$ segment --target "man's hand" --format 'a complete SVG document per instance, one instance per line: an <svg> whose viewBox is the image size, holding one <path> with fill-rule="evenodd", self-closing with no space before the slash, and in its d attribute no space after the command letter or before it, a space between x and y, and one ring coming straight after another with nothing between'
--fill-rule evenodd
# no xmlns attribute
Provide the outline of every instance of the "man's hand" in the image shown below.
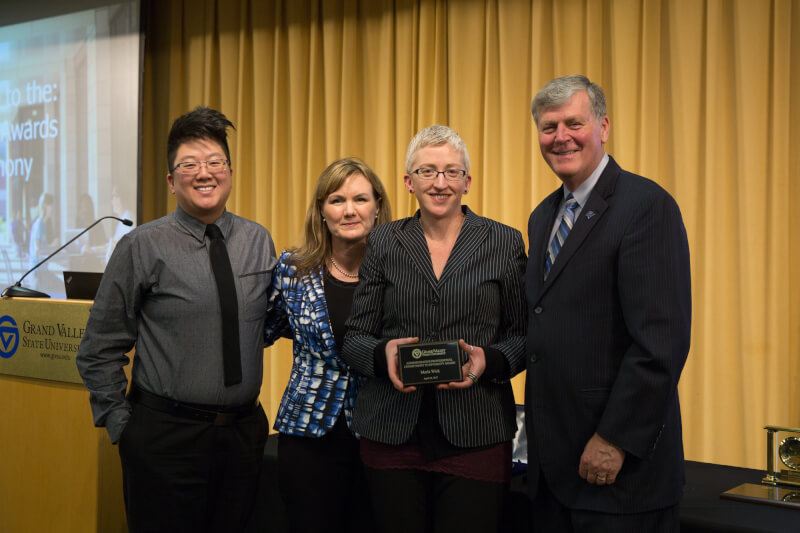
<svg viewBox="0 0 800 533"><path fill-rule="evenodd" d="M625 459L625 451L607 441L595 433L587 443L580 459L579 470L579 476L591 484L605 485L614 483Z"/></svg>

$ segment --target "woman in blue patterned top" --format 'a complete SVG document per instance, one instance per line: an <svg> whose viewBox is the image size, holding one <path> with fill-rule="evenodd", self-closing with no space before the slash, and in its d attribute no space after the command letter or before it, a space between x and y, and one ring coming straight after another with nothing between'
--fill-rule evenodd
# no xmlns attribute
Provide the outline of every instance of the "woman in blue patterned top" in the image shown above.
<svg viewBox="0 0 800 533"><path fill-rule="evenodd" d="M378 176L363 162L353 157L332 162L321 174L307 212L304 227L304 243L296 249L283 252L274 273L271 300L273 308L268 317L265 334L268 345L281 336L292 337L294 360L289 381L279 407L274 427L278 432L278 475L280 492L286 506L289 524L293 532L373 531L358 443L350 428L352 409L363 378L349 369L339 355L345 334L345 322L349 314L368 235L375 225L392 220L389 202Z"/></svg>

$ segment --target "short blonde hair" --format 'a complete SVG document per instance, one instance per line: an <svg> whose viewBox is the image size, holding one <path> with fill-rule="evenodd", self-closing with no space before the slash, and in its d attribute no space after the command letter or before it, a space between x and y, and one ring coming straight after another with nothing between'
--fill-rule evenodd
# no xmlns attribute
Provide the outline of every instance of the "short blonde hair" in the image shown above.
<svg viewBox="0 0 800 533"><path fill-rule="evenodd" d="M440 125L432 125L421 130L413 137L408 147L406 159L406 173L411 174L416 155L419 150L428 146L439 146L447 144L461 153L464 161L465 169L469 174L470 166L470 162L469 157L465 143L456 131L446 126Z"/></svg>

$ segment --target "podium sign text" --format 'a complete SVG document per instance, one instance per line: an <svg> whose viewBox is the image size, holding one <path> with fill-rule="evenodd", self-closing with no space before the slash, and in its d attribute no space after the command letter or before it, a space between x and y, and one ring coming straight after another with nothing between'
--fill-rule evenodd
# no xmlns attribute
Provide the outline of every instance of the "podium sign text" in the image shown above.
<svg viewBox="0 0 800 533"><path fill-rule="evenodd" d="M76 367L75 358L89 315L89 311L93 302L80 300L59 300L0 298L0 374L4 374L75 383L82 383Z"/></svg>

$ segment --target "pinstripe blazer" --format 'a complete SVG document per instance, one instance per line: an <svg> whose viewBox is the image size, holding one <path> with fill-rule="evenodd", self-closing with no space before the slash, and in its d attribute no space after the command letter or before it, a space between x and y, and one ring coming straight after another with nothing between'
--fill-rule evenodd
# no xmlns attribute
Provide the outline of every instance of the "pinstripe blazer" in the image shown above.
<svg viewBox="0 0 800 533"><path fill-rule="evenodd" d="M614 513L635 513L667 507L679 502L684 481L683 449L677 384L689 350L691 317L690 268L688 242L680 211L672 196L654 182L625 171L611 158L583 207L545 282L543 274L545 253L563 192L561 187L534 209L529 222L530 253L526 276L529 321L528 332L526 390L526 418L529 455L529 485L534 492L541 473L560 502L571 508ZM578 476L578 466L585 444L595 432L627 452L616 482L608 486L590 485Z"/></svg>
<svg viewBox="0 0 800 533"><path fill-rule="evenodd" d="M320 437L331 429L343 411L349 427L355 398L364 378L353 372L344 364L336 347L330 320L321 269L314 270L301 278L295 276L296 268L288 263L290 252L284 251L273 274L272 291L270 297L270 310L267 316L265 328L265 342L270 345L281 336L290 336L293 340L293 363L289 380L277 412L274 429L285 434L310 437Z"/></svg>
<svg viewBox="0 0 800 533"><path fill-rule="evenodd" d="M423 393L436 393L439 422L448 441L459 447L475 447L512 440L516 430L513 392L508 381L480 380L474 387L458 390L439 390L432 387L420 387L413 393L398 392L387 377L375 378L374 349L383 341L395 338L418 337L423 342L463 339L469 344L496 348L506 357L513 377L524 367L525 325L526 317L523 282L525 251L520 231L476 215L466 207L461 207L467 215L439 280L435 277L426 241L419 220L419 210L414 216L376 227L370 234L350 317L343 352L345 361L368 378L357 398L353 416L353 425L356 432L372 440L395 445L407 442L416 426Z"/></svg>

